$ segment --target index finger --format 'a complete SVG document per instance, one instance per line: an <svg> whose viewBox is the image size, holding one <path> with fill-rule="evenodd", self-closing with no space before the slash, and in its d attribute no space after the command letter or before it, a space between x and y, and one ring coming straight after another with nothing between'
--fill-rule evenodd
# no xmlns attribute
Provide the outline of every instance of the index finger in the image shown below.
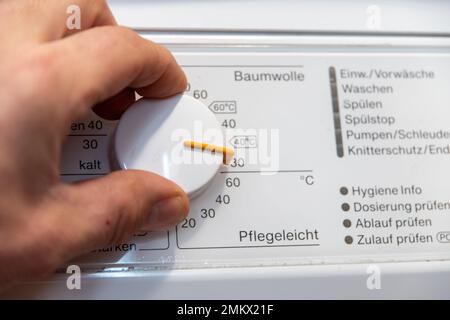
<svg viewBox="0 0 450 320"><path fill-rule="evenodd" d="M66 124L86 114L92 106L117 94L127 87L135 88L142 96L159 98L169 96L185 90L187 82L184 73L170 52L165 48L143 38L133 31L127 28L111 26L90 29L74 35L70 37L41 46L30 63L35 64L46 64L42 71L45 81L38 77L41 87L35 90L39 96L34 98L41 101L46 100L51 93L52 101L46 105L50 108L47 112L60 113Z"/></svg>

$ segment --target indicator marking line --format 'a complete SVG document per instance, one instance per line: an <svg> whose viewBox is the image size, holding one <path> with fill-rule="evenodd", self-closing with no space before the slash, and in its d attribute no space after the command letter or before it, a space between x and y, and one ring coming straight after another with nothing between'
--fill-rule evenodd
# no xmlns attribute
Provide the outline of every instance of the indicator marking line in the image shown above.
<svg viewBox="0 0 450 320"><path fill-rule="evenodd" d="M235 170L237 171L222 171L219 173L224 174L244 173L311 173L314 171L312 170L272 170L274 171L266 170L245 170L239 171Z"/></svg>
<svg viewBox="0 0 450 320"><path fill-rule="evenodd" d="M218 146L206 143L198 142L190 140L186 140L183 144L187 147L191 148L193 150L198 149L202 151L206 150L214 154L217 152L222 153L223 157L223 164L228 165L234 155L234 150L228 147Z"/></svg>

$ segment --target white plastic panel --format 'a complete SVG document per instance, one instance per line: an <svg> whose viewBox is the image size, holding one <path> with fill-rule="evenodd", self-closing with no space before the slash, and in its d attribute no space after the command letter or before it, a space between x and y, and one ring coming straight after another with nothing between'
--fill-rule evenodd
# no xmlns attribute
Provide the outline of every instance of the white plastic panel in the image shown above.
<svg viewBox="0 0 450 320"><path fill-rule="evenodd" d="M393 49L376 47L363 49L339 47L326 49L295 47L248 47L176 49L176 57L187 73L190 84L188 93L204 102L214 113L226 130L226 142L236 150L235 163L223 169L205 193L192 201L189 218L169 233L142 233L121 245L102 249L79 260L88 268L123 265L138 267L158 266L171 269L196 268L383 262L439 260L450 258L450 204L447 193L450 170L448 166L450 130L447 119L449 115L450 56L447 48ZM69 181L108 173L107 149L115 124L95 118L73 124L62 162L62 178ZM93 141L97 148L88 148Z"/></svg>
<svg viewBox="0 0 450 320"><path fill-rule="evenodd" d="M204 0L110 0L109 2L119 23L141 30L150 30L209 31L219 30L224 31L261 31L306 33L311 32L335 32L404 33L408 34L415 33L422 34L426 33L449 34L450 30L450 3L445 0L425 1L417 0L407 1L397 0L393 1L385 0L342 0L338 1L320 0L283 0L279 1L263 0L236 0L226 1Z"/></svg>
<svg viewBox="0 0 450 320"><path fill-rule="evenodd" d="M87 275L82 279L81 290L68 290L66 286L66 274L59 275L51 281L28 283L8 291L7 298L80 299L449 299L450 262L418 262L411 263L381 264L378 270L380 277L379 288L368 289L367 283L373 273L367 272L373 269L374 265L337 265L285 267L210 269L137 272L121 272Z"/></svg>

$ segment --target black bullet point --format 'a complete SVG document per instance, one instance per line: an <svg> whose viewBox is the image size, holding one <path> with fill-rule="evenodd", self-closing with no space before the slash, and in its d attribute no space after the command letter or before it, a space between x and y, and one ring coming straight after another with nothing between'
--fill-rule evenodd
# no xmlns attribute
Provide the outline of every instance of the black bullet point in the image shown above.
<svg viewBox="0 0 450 320"><path fill-rule="evenodd" d="M346 236L344 240L346 244L352 244L353 242L353 238L350 236Z"/></svg>

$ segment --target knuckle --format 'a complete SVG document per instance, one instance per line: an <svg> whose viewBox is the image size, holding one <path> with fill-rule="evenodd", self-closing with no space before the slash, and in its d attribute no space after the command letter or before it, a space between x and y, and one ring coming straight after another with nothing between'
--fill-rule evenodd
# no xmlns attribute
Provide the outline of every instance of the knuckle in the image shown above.
<svg viewBox="0 0 450 320"><path fill-rule="evenodd" d="M147 66L151 66L152 72L160 76L167 68L173 57L170 51L165 47L155 43L150 40L142 38L140 35L133 30L129 28L121 26L114 27L118 39L114 41L116 42L121 41L125 45L129 45L131 50L139 50L141 55L144 57L152 57L152 63L148 63Z"/></svg>
<svg viewBox="0 0 450 320"><path fill-rule="evenodd" d="M108 209L103 213L102 224L107 235L108 239L108 244L116 244L124 240L134 232L141 223L140 211L139 210L139 205L131 195L134 194L137 187L136 182L126 178L122 187L111 193L110 209Z"/></svg>
<svg viewBox="0 0 450 320"><path fill-rule="evenodd" d="M96 40L95 45L102 51L106 52L112 48L117 47L117 46L122 47L126 50L132 52L135 50L138 45L139 41L139 35L134 31L128 28L120 26L105 26L100 29L96 36Z"/></svg>
<svg viewBox="0 0 450 320"><path fill-rule="evenodd" d="M167 69L172 61L173 57L170 51L165 47L161 45L155 44L152 47L154 59L157 60L157 65L156 63L157 68L159 66L160 67L159 71L162 75Z"/></svg>
<svg viewBox="0 0 450 320"><path fill-rule="evenodd" d="M114 222L108 229L107 235L108 234L107 240L107 244L110 245L117 244L123 241L128 237L135 231L133 227L132 218L129 214L129 209L123 207L117 209L114 214Z"/></svg>
<svg viewBox="0 0 450 320"><path fill-rule="evenodd" d="M118 45L116 44L124 45L128 43L134 46L136 41L139 39L139 35L131 29L123 26L104 26L103 29L103 36L100 36L100 40L106 45Z"/></svg>

